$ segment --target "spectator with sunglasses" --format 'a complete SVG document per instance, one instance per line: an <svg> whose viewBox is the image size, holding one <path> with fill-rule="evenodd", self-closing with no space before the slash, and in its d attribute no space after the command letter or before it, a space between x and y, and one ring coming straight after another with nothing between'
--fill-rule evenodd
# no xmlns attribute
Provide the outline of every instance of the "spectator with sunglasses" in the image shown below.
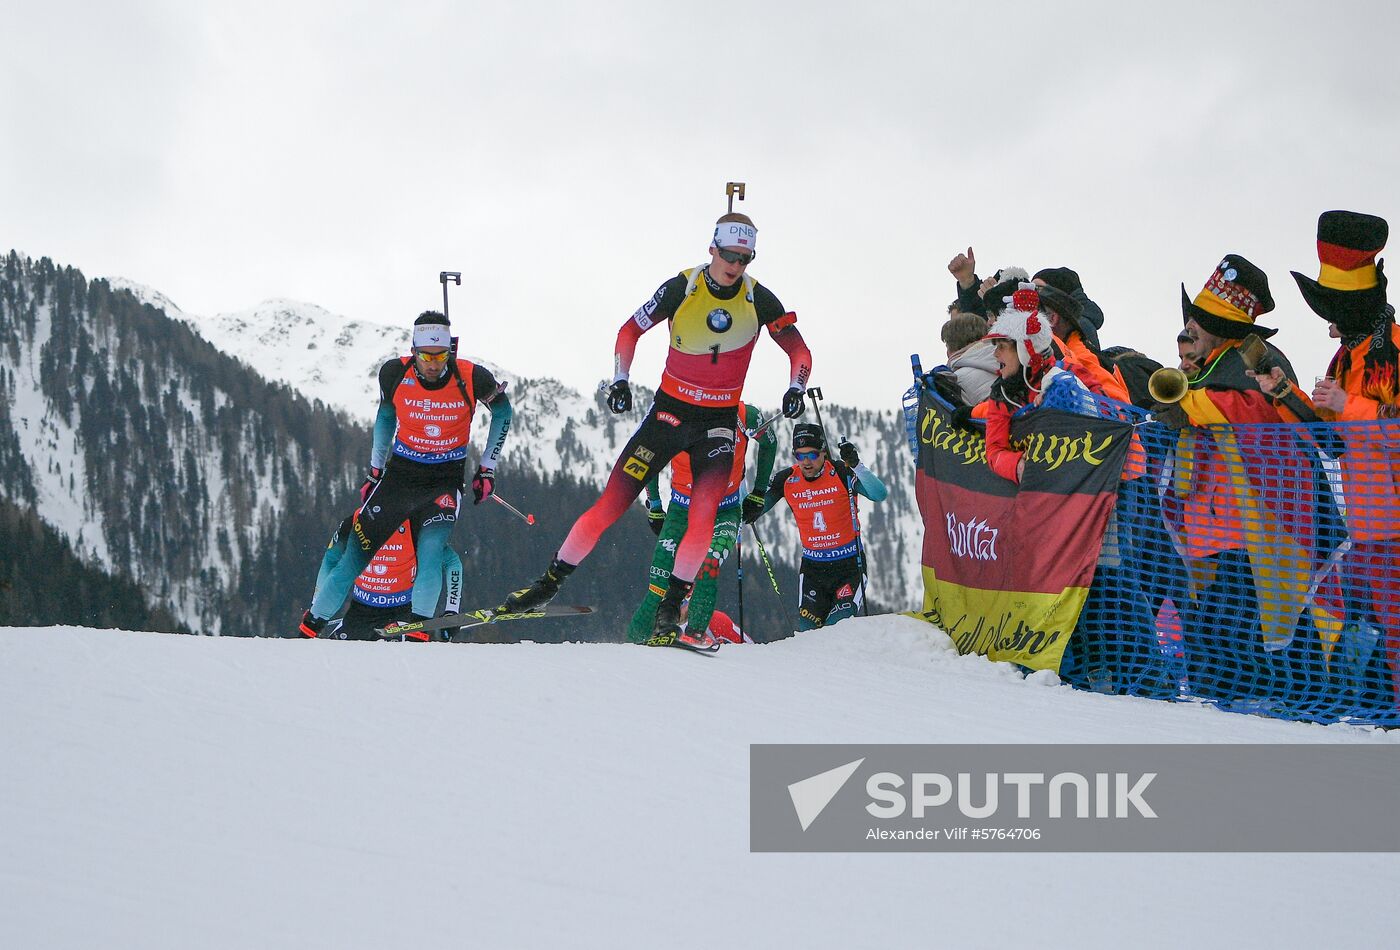
<svg viewBox="0 0 1400 950"><path fill-rule="evenodd" d="M828 459L825 434L819 425L801 424L794 426L793 451L796 464L775 474L760 505L745 505L744 523L752 523L780 500L786 500L795 516L803 550L800 570L799 631L830 625L855 614L864 602L865 565L855 496L862 495L877 503L889 494L885 484L861 462L856 447L847 440L839 444L840 461Z"/></svg>
<svg viewBox="0 0 1400 950"><path fill-rule="evenodd" d="M362 507L354 514L350 539L344 553L328 575L320 579L310 607L304 614L296 634L315 639L345 600L355 582L377 552L406 520L420 526L417 541L418 558L439 565L460 506L472 420L478 402L489 407L492 419L486 449L470 485L477 505L492 492L495 473L513 413L508 397L489 370L457 356L447 317L432 310L419 315L413 327L411 355L389 359L379 370L380 403L375 423L368 476L361 490ZM441 594L441 571L426 574L413 588L412 613L415 620L433 617Z"/></svg>
<svg viewBox="0 0 1400 950"><path fill-rule="evenodd" d="M620 327L615 346L615 377L606 402L613 413L627 413L633 406L628 374L638 339L647 331L664 323L668 329L669 350L659 389L639 428L625 446L598 501L577 520L547 570L531 587L511 593L499 610L511 612L533 609L549 602L606 531L632 504L653 472L662 468L681 451L690 453L693 487L687 528L676 550L675 561L647 645L680 646L711 653L719 645L704 628L697 630L681 626L680 605L689 593L710 549L718 506L723 499L734 452L738 410L752 351L763 328L790 357L790 383L781 403L786 417L802 414L804 389L811 371L811 355L795 325L796 315L786 311L775 295L745 272L755 255L756 229L748 216L732 212L720 217L714 229L707 264L685 270L668 280Z"/></svg>

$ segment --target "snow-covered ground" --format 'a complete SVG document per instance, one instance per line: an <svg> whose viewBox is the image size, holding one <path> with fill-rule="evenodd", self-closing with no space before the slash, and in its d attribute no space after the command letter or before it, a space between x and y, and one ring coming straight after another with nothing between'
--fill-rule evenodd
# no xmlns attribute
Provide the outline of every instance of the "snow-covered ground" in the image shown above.
<svg viewBox="0 0 1400 950"><path fill-rule="evenodd" d="M748 849L749 743L1400 742L1398 734L1265 720L1197 707L1076 692L975 657L958 657L943 635L907 617L871 617L770 645L726 647L716 658L611 644L457 646L188 637L69 628L0 629L0 946L18 948L174 948L699 947L1302 947L1394 945L1400 855L1205 855L751 854Z"/></svg>

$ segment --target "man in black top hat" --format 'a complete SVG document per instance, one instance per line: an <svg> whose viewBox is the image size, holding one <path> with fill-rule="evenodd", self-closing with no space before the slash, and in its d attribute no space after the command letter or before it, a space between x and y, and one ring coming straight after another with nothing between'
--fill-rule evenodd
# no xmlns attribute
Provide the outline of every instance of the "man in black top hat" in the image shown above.
<svg viewBox="0 0 1400 950"><path fill-rule="evenodd" d="M1226 254L1194 299L1182 288L1183 322L1194 346L1182 355L1200 366L1176 407L1158 407L1158 418L1172 415L1185 431L1176 443L1169 495L1179 526L1178 548L1200 586L1190 605L1179 604L1187 631L1187 662L1194 692L1226 699L1275 695L1291 671L1305 678L1304 653L1317 642L1315 632L1296 633L1315 550L1281 513L1311 504L1321 477L1312 443L1291 439L1279 423L1299 421L1297 414L1261 388L1273 381L1251 372L1240 347L1250 334L1263 338L1278 332L1255 321L1275 308L1265 273L1239 254ZM1267 343L1268 356L1282 369L1289 394L1307 404L1285 355ZM1226 423L1237 428L1195 430ZM1243 424L1273 424L1268 430Z"/></svg>

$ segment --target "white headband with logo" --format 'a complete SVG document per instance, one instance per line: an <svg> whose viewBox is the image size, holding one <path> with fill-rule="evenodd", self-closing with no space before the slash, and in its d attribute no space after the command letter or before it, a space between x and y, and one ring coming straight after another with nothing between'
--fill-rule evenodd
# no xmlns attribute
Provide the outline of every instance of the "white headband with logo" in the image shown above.
<svg viewBox="0 0 1400 950"><path fill-rule="evenodd" d="M423 324L414 327L412 339L414 348L437 347L451 347L451 334L450 327L439 324Z"/></svg>
<svg viewBox="0 0 1400 950"><path fill-rule="evenodd" d="M735 221L717 223L711 245L718 248L733 247L745 248L753 253L756 249L756 228L750 225Z"/></svg>

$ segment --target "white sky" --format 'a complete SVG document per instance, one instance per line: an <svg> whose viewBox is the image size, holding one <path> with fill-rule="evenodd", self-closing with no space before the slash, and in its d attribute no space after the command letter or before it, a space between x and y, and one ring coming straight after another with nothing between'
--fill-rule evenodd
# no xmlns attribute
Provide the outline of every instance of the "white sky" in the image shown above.
<svg viewBox="0 0 1400 950"><path fill-rule="evenodd" d="M913 350L930 366L943 356L936 331L953 292L946 261L972 243L984 274L1004 264L1074 267L1108 316L1102 340L1172 357L1182 281L1193 295L1225 252L1241 253L1270 274L1280 344L1308 383L1332 352L1323 322L1307 310L1287 270L1316 276L1316 215L1339 206L1400 220L1394 157L1400 153L1400 80L1392 40L1400 16L1390 4L995 4L758 2L696 6L660 2L530 3L44 3L0 1L0 246L157 287L193 314L240 310L271 296L309 300L350 318L399 323L440 302L439 270L464 271L452 313L471 350L514 370L586 386L609 374L615 329L672 272L701 261L727 180L746 180L760 236L754 275L797 312L827 398L872 407L895 407ZM749 396L771 406L786 386L785 358L765 339L750 375ZM665 344L656 332L643 339L633 378L654 384Z"/></svg>

